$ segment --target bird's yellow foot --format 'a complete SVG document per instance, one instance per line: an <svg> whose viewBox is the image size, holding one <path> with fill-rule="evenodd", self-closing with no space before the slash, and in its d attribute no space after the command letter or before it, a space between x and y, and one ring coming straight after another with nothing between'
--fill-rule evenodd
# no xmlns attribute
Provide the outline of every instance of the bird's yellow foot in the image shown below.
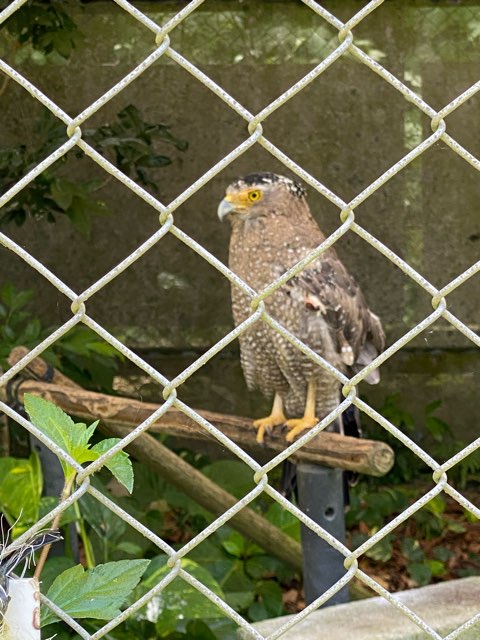
<svg viewBox="0 0 480 640"><path fill-rule="evenodd" d="M264 435L266 431L270 435L274 427L285 424L286 418L283 413L273 413L268 416L254 421L253 420L253 425L257 430L256 441L262 445L264 441Z"/></svg>
<svg viewBox="0 0 480 640"><path fill-rule="evenodd" d="M289 430L288 434L286 436L286 441L291 442L303 431L311 428L317 425L319 421L316 417L304 416L303 418L297 419L288 419L285 423Z"/></svg>

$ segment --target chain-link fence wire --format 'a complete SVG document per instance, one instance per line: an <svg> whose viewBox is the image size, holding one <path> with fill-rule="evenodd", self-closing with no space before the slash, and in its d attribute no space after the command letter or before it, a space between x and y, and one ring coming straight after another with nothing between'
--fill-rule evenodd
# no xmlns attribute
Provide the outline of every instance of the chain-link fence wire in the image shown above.
<svg viewBox="0 0 480 640"><path fill-rule="evenodd" d="M221 612L258 640L267 640L229 605L182 567L181 559L263 492L268 495L345 557L345 575L315 601L268 636L268 640L274 640L328 600L355 577L400 610L430 638L443 640L434 629L358 567L358 558L441 492L445 492L475 517L480 518L480 509L448 483L447 471L480 447L480 437L442 465L357 395L357 384L437 320L443 318L480 348L480 337L447 309L447 296L480 270L480 260L439 290L409 264L355 221L354 210L383 185L441 139L456 154L480 172L480 161L447 133L446 118L480 90L480 79L438 112L354 42L354 28L373 11L377 11L384 0L371 0L345 24L313 0L302 0L317 15L319 30L328 24L337 29L339 45L306 75L258 113L252 114L207 75L170 46L169 34L205 0L193 0L161 26L126 0L114 1L144 26L146 38L152 37L155 50L113 87L73 119L13 67L0 60L0 70L21 86L65 124L69 140L43 160L0 198L0 208L73 147L81 150L102 168L156 210L159 215L159 228L149 239L83 292L76 293L44 265L5 234L0 232L0 243L21 258L71 301L72 318L56 330L0 377L0 385L6 385L31 361L77 324L84 323L163 387L164 404L110 450L84 469L27 420L6 404L0 403L1 410L42 442L55 454L76 469L78 489L15 541L15 546L48 525L56 515L63 512L87 492L168 556L169 572L153 589L92 635L42 594L42 601L83 638L92 640L102 638L179 577L217 605ZM347 53L374 72L430 119L432 134L418 144L350 201L346 202L300 166L265 136L263 126L269 116ZM321 245L262 291L254 291L225 265L175 224L174 215L177 208L253 145L260 145L291 171L339 208L341 224ZM209 89L247 123L248 134L241 143L167 205L148 193L83 140L81 126L97 111L137 78L163 55ZM293 335L267 312L264 300L347 233L355 233L399 268L405 275L430 295L433 311L352 378L348 378ZM170 381L87 314L87 301L138 260L167 234L172 234L216 269L235 286L243 290L251 298L251 316ZM191 375L256 322L264 322L341 382L344 400L314 427L265 465L259 464L225 435L177 397L177 390ZM432 471L434 487L352 552L280 494L268 483L268 473L329 425L352 403L419 457ZM92 486L89 480L107 461L145 431L172 406L179 409L252 469L256 487L180 549L176 550ZM446 636L445 640L454 640L480 620L480 613ZM0 13L0 25L28 1L16 0Z"/></svg>

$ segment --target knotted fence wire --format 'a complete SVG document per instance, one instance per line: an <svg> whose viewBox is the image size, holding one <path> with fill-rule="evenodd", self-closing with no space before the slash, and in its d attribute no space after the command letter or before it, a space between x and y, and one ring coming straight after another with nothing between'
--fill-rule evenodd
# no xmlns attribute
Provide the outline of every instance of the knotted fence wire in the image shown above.
<svg viewBox="0 0 480 640"><path fill-rule="evenodd" d="M358 383L441 317L479 348L480 338L448 309L448 295L480 270L480 260L439 290L420 273L356 221L354 210L387 182L441 139L454 153L480 172L480 161L447 132L448 116L480 90L480 80L439 110L432 108L422 97L355 44L355 29L372 11L381 11L382 0L371 0L345 24L314 0L302 0L315 15L319 27L327 23L338 31L338 46L301 79L257 114L253 114L193 63L171 47L169 34L206 0L193 0L163 25L158 24L126 0L113 0L144 27L144 39L154 47L154 51L109 90L75 117L68 114L24 76L1 59L0 70L36 99L64 124L69 139L43 160L0 197L0 209L45 170L75 147L158 212L158 230L127 257L82 292L72 290L46 266L4 233L0 232L0 243L27 263L71 301L72 317L0 377L0 386L8 383L31 361L77 324L85 324L163 387L164 404L110 450L83 468L16 411L2 402L0 409L77 470L77 490L15 541L16 546L48 525L55 515L64 511L84 494L89 493L168 556L169 573L144 596L92 635L43 595L41 600L84 639L95 640L104 637L178 577L199 591L256 640L274 640L327 601L354 578L360 580L402 612L431 638L438 640L454 640L480 620L480 613L443 638L428 624L381 585L359 568L359 558L438 494L445 492L476 517L480 517L480 509L449 484L447 471L480 447L480 437L441 465L393 424L358 396ZM348 53L375 73L430 119L432 133L347 203L270 141L268 135L268 117ZM205 248L182 230L175 220L175 210L230 164L254 145L259 145L339 209L339 226L318 248L261 291L255 291ZM82 127L89 118L162 57L166 57L207 88L245 121L245 139L172 201L163 204L105 158L82 138ZM431 297L432 312L401 337L356 375L349 379L291 333L266 311L264 300L346 234L355 234L383 255ZM177 397L177 389L196 371L256 322L264 322L340 381L344 398L336 409L265 465L261 465L203 417ZM329 425L352 403L407 447L431 469L434 487L353 551L329 534L269 484L268 473ZM94 320L88 313L89 300L169 234L174 236L209 263L235 286L243 290L251 299L251 315L172 380L168 379ZM182 567L181 559L263 492L268 495L344 556L345 575L316 600L266 638L222 599ZM179 550L175 549L91 485L90 477L112 457L145 431L171 407L179 409L250 467L256 487ZM0 25L22 7L28 0L14 0L0 14Z"/></svg>

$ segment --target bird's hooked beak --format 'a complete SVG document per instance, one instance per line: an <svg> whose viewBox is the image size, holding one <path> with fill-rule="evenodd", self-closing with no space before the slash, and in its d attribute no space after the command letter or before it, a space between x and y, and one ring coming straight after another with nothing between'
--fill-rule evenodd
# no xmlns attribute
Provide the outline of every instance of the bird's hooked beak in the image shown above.
<svg viewBox="0 0 480 640"><path fill-rule="evenodd" d="M224 218L226 217L236 209L235 205L227 199L228 195L226 198L221 201L218 207L217 214L219 219L223 222Z"/></svg>

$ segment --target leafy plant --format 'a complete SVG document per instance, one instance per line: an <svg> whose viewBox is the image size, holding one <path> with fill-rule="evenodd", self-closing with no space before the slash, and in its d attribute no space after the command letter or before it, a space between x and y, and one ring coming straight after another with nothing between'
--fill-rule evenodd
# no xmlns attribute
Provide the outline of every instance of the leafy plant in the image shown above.
<svg viewBox="0 0 480 640"><path fill-rule="evenodd" d="M29 218L46 220L51 223L56 221L59 215L65 215L79 232L88 237L91 231L92 217L108 214L107 204L94 196L95 191L106 184L97 180L72 180L59 172L69 160L65 154L51 167L43 171L27 188L23 189L2 207L1 224L15 223L20 226ZM113 123L85 130L84 138L108 158L116 162L118 167L128 175L132 175L139 183L157 190L156 182L149 177L149 170L165 166L172 163L171 157L156 152L155 147L160 143L170 145L181 151L186 151L188 142L175 137L167 124L145 122L136 106L129 105L118 113ZM5 192L19 181L40 162L67 140L65 125L46 110L35 122L35 142L28 147L24 144L0 149L0 191ZM75 155L81 160L86 156L79 152Z"/></svg>
<svg viewBox="0 0 480 640"><path fill-rule="evenodd" d="M33 424L45 434L48 438L80 464L93 461L114 446L120 440L115 438L103 440L92 446L90 441L98 424L98 420L88 427L82 423L75 424L71 418L54 404L44 399L27 393L24 398L25 408ZM132 466L126 453L120 451L105 462L105 466L130 493L134 482ZM59 458L65 479L61 500L66 500L72 491L77 471L67 462ZM78 502L74 506L80 525L80 532L86 556L87 565L92 569L95 564L92 549L82 520L79 511ZM60 515L52 522L52 528L56 528L60 521Z"/></svg>
<svg viewBox="0 0 480 640"><path fill-rule="evenodd" d="M127 560L97 565L91 553L91 547L76 503L75 502L83 545L89 570L85 572L81 564L67 569L54 579L47 592L49 598L75 618L83 618L109 620L120 613L119 607L124 603L138 583L150 560ZM75 424L71 418L55 405L39 397L27 394L24 399L25 407L33 424L61 449L67 453L79 464L93 461L116 444L117 439L109 439L103 440L92 446L90 442L98 423L94 423L88 427L82 423ZM105 462L105 466L126 489L131 493L134 481L132 466L127 454L121 451ZM61 498L63 502L71 493L77 472L67 461L59 459L66 479ZM33 491L27 483L23 483L23 491L33 495L38 506L41 487L37 473ZM46 626L58 618L49 610L44 610L42 617L42 626ZM61 523L58 515L52 522L52 530ZM26 496L14 496L11 500L20 500ZM41 559L36 572L43 567ZM37 519L39 513L34 513L32 518ZM12 473L12 462L8 472ZM3 460L1 467L6 468ZM18 463L13 469L19 469ZM44 561L47 554L42 554Z"/></svg>
<svg viewBox="0 0 480 640"><path fill-rule="evenodd" d="M47 3L39 0L31 0L20 11L16 11L6 22L6 29L16 44L16 63L20 63L28 59L37 64L44 64L48 62L61 63L68 59L74 49L83 37L76 24L65 10L62 2L54 0ZM1 1L0 6L7 3Z"/></svg>
<svg viewBox="0 0 480 640"><path fill-rule="evenodd" d="M380 565L388 563L394 556L401 557L412 584L424 585L447 574L447 565L452 553L443 543L449 537L466 531L464 524L447 515L447 498L441 494L431 500L412 516L406 524L396 529L365 553L365 557L376 562ZM431 487L431 470L412 452L387 432L382 432L382 436L395 450L395 466L389 474L381 479L363 478L351 492L351 505L346 517L347 525L352 531L351 539L353 547L358 547L418 498L418 487ZM398 396L389 396L379 411L388 419L439 461L447 460L464 447L465 443L456 438L449 425L435 414L442 404L438 400L425 406L422 425L417 425L412 415L401 407ZM477 479L480 468L480 456L473 455L455 465L449 472L449 478L465 489L469 481ZM468 513L464 512L465 520L468 523ZM377 429L374 437L380 437Z"/></svg>
<svg viewBox="0 0 480 640"><path fill-rule="evenodd" d="M188 143L172 134L168 125L161 123L149 123L143 120L141 113L134 105L129 105L117 114L115 122L95 129L87 129L85 133L87 139L93 146L107 157L112 156L117 166L125 173L144 185L151 187L154 191L158 191L158 184L149 178L148 170L169 165L173 162L170 157L155 151L155 146L161 142L174 147L180 151L185 151L188 147Z"/></svg>
<svg viewBox="0 0 480 640"><path fill-rule="evenodd" d="M86 326L77 325L41 355L50 363L61 370L68 376L83 386L101 391L112 391L113 378L123 357L112 346L100 339L98 335ZM45 327L39 318L29 310L34 297L33 290L18 290L9 282L0 287L0 368L8 369L7 358L13 348L20 345L32 349L50 334L56 327Z"/></svg>
<svg viewBox="0 0 480 640"><path fill-rule="evenodd" d="M81 565L77 565L62 572L53 582L45 595L70 615L75 618L81 618L109 620L120 614L120 608L128 599L151 561L138 559L113 562L99 565L89 570L85 571ZM45 627L58 619L56 615L49 609L42 606L41 619L41 626Z"/></svg>

